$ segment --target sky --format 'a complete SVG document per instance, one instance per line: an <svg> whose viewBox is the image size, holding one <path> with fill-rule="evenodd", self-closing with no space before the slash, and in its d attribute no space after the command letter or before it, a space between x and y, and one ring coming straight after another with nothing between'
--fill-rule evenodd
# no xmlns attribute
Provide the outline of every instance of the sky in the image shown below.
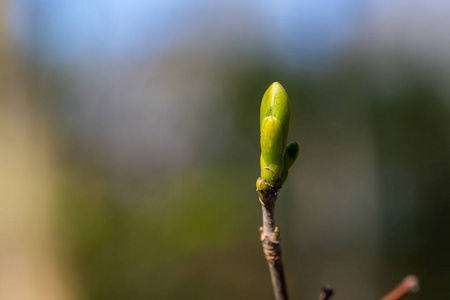
<svg viewBox="0 0 450 300"><path fill-rule="evenodd" d="M276 5L271 1L240 1L236 0L224 1L186 0L175 1L117 0L16 0L11 2L10 24L15 37L25 50L39 55L42 60L51 63L62 63L82 59L89 56L97 56L107 60L128 57L140 57L144 55L158 55L181 41L189 42L188 38L203 34L206 27L217 31L218 36L240 32L240 38L245 41L254 40L267 44L286 55L298 55L307 56L328 55L346 44L357 29L357 24L364 14L365 1L349 0L323 2L314 0L294 1L277 1Z"/></svg>

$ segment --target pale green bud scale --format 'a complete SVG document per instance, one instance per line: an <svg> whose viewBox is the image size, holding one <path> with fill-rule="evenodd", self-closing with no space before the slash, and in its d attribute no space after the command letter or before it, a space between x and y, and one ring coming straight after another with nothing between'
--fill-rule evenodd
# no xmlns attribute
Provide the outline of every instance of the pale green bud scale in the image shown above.
<svg viewBox="0 0 450 300"><path fill-rule="evenodd" d="M269 117L273 117L279 121L282 128L283 133L282 133L284 145L283 148L284 148L287 142L287 138L289 130L290 114L290 105L288 96L285 90L282 85L277 82L273 82L266 91L262 99L261 105L260 116L260 126L261 130L265 118Z"/></svg>

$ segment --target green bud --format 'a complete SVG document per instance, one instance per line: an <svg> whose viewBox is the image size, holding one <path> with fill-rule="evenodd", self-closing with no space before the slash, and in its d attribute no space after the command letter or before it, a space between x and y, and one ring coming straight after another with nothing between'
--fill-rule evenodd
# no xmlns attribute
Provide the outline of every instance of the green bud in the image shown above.
<svg viewBox="0 0 450 300"><path fill-rule="evenodd" d="M286 146L285 159L284 164L284 168L286 171L289 170L294 163L298 157L300 152L300 147L298 143L294 141L295 142L291 142Z"/></svg>
<svg viewBox="0 0 450 300"><path fill-rule="evenodd" d="M300 151L298 143L293 142L286 146L289 129L290 115L290 105L288 96L282 85L275 81L266 91L262 99L260 112L261 156L260 160L261 170L261 177L257 183L257 189L261 199L267 195L272 191L280 188L286 179L289 169L293 164L297 158Z"/></svg>
<svg viewBox="0 0 450 300"><path fill-rule="evenodd" d="M262 132L263 124L264 120L268 117L273 117L279 121L281 125L282 129L282 134L284 146L283 145L283 150L287 142L287 138L289 130L290 114L290 107L289 98L285 90L281 84L277 82L273 82L268 88L263 96L261 104L260 115L260 127Z"/></svg>
<svg viewBox="0 0 450 300"><path fill-rule="evenodd" d="M282 174L284 165L283 160L289 128L290 114L290 108L288 96L283 87L278 82L274 82L267 90L264 95L262 100L260 113L261 143L261 178L271 185L275 185L279 180Z"/></svg>
<svg viewBox="0 0 450 300"><path fill-rule="evenodd" d="M281 187L282 185L285 181L288 175L288 171L294 163L298 157L300 152L300 147L298 143L296 142L292 142L287 145L285 154L284 159L284 163L283 172L280 179L279 186Z"/></svg>

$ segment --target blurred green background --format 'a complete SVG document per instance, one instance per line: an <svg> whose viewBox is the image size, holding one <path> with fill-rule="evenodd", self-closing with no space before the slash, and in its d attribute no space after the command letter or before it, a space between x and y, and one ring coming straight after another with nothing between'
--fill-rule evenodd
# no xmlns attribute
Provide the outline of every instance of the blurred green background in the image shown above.
<svg viewBox="0 0 450 300"><path fill-rule="evenodd" d="M286 276L292 299L317 299L320 287L328 282L336 289L336 299L378 299L410 273L421 279L421 291L407 299L446 299L450 287L450 232L450 108L449 103L450 41L446 28L450 25L450 4L444 1L310 1L185 1L2 0L0 12L0 299L273 299L270 280L257 232L262 219L254 184L259 172L259 104L264 91L274 81L280 81L291 98L291 124L289 141L298 140L303 150L279 196L276 221L281 229Z"/></svg>

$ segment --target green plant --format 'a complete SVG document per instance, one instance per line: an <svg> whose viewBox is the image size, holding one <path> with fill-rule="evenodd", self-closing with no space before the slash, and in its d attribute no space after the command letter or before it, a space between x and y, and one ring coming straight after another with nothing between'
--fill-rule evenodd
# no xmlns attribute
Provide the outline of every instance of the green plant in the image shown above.
<svg viewBox="0 0 450 300"><path fill-rule="evenodd" d="M261 155L260 159L261 169L261 175L257 182L257 189L260 199L266 201L281 188L287 177L288 171L299 155L300 148L297 142L291 142L286 146L289 129L290 115L290 105L288 96L282 85L275 81L266 91L262 100L260 113Z"/></svg>
<svg viewBox="0 0 450 300"><path fill-rule="evenodd" d="M263 213L263 225L260 229L260 233L263 249L270 271L276 300L287 299L287 293L282 261L279 234L279 229L274 224L274 210L278 192L287 178L289 170L299 155L300 148L297 142L292 142L287 145L287 138L289 130L290 114L290 105L288 96L282 85L275 81L266 91L262 99L260 114L260 131L261 155L260 159L261 171L261 175L256 182L256 186Z"/></svg>
<svg viewBox="0 0 450 300"><path fill-rule="evenodd" d="M260 160L261 174L256 183L256 189L262 209L263 225L260 229L260 236L265 256L269 267L274 294L276 300L287 300L288 298L280 247L280 230L275 225L274 212L279 190L285 182L289 171L299 155L300 148L297 142L286 143L289 131L290 113L290 105L288 96L282 85L275 81L266 91L262 99L260 114L260 132L261 154ZM418 290L419 285L416 276L408 276L401 283L385 296L381 300L398 300L407 294ZM324 286L319 296L319 300L329 300L333 294L333 289L328 286Z"/></svg>

